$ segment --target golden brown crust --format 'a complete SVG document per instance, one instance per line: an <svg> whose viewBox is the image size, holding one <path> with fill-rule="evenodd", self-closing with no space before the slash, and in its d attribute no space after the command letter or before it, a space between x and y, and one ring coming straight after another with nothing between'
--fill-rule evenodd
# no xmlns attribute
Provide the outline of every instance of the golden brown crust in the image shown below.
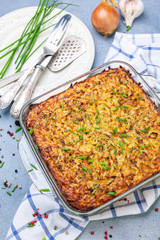
<svg viewBox="0 0 160 240"><path fill-rule="evenodd" d="M124 68L120 67L119 69L110 69L94 76L82 82L76 84L60 94L56 95L41 103L36 105L30 109L26 118L26 123L28 130L33 128L33 138L40 151L41 155L58 185L63 195L72 206L82 211L87 211L99 206L115 197L113 194L120 195L141 182L160 171L160 115L158 110L145 93L134 81L129 74Z"/></svg>

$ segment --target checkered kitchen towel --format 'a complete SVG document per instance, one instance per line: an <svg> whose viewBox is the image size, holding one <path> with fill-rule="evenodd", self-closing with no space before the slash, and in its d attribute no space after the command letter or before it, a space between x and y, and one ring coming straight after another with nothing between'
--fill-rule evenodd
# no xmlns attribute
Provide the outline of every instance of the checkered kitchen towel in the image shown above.
<svg viewBox="0 0 160 240"><path fill-rule="evenodd" d="M53 199L40 193L33 184L30 188L17 211L10 228L7 236L7 240L11 239L26 240L54 239L59 240L63 239L68 240L74 240L81 233L88 223L89 221L103 219L146 212L160 194L160 179L157 179L127 197L128 201L120 201L109 207L104 211L94 216L82 218L72 215L64 209L59 201L54 195ZM137 71L143 74L152 74L155 78L160 79L160 63L159 59L160 51L160 34L145 34L141 35L135 34L136 35L116 33L115 38L109 51L105 62L113 60L123 60L130 63L135 67ZM28 228L28 222L34 221L36 219L35 227ZM35 211L42 215L33 217L32 215ZM34 158L30 156L30 160L35 166ZM148 83L153 87L153 79L149 81ZM45 215L49 218L44 218Z"/></svg>

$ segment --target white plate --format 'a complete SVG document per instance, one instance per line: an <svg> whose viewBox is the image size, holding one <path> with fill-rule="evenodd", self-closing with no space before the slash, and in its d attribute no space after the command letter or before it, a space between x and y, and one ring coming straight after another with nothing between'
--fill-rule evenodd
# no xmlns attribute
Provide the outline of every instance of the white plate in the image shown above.
<svg viewBox="0 0 160 240"><path fill-rule="evenodd" d="M92 37L88 29L83 22L73 15L71 20L70 25L67 31L66 36L67 37L71 35L75 35L84 39L86 44L86 52L83 54L68 66L64 69L56 73L51 71L47 68L37 84L33 93L32 98L37 96L51 89L56 86L82 74L83 73L89 71L91 68L93 63L95 52L94 42ZM19 38L25 26L34 14L36 10L36 7L29 7L14 11L0 18L0 48L2 49L9 44ZM27 61L23 67L24 70L31 65L40 53L40 48L34 55ZM38 38L37 42L35 47L47 37L48 37L52 28L50 28L42 33ZM12 63L5 76L9 76L15 72L15 67L14 63ZM51 19L52 23L56 23L62 15L66 14L68 12L64 11L53 20ZM1 70L7 58L0 61L0 68ZM6 87L0 90L0 95L3 95L7 89ZM59 12L61 10L56 8L52 14L53 15Z"/></svg>

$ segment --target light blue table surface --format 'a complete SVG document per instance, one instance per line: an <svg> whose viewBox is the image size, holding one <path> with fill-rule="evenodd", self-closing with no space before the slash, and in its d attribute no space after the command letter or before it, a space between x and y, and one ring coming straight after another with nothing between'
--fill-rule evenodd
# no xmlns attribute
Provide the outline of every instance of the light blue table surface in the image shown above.
<svg viewBox="0 0 160 240"><path fill-rule="evenodd" d="M22 132L14 133L17 128L15 124L15 120L9 115L9 108L5 110L0 110L0 128L3 128L0 132L0 159L5 161L4 167L0 169L0 240L4 240L14 215L26 192L30 186L31 182L22 164L17 148L17 141L8 135L7 131L13 132L16 139L20 138ZM136 240L140 239L157 240L160 235L160 212L154 212L156 207L160 208L160 199L158 199L147 213L139 215L123 217L91 222L77 240L97 239L96 240L104 239L104 232L107 231L114 237L108 239L121 240ZM94 39L95 45L95 60L92 68L102 64L115 35L105 38L94 30L91 23L91 13L101 0L85 0L77 1L72 0L73 3L79 4L79 7L69 7L68 11L72 13L83 21L89 29ZM132 33L160 33L160 0L144 0L145 8L144 13L135 21L133 26L129 32ZM0 17L10 12L20 8L37 5L39 1L37 0L0 0ZM3 186L3 181L6 179L14 185L21 185L22 189L16 189L16 191L11 197L5 193L7 192L1 189ZM126 29L122 19L117 30L121 32L126 32ZM92 230L96 233L93 235L89 234ZM113 231L108 227L112 225L113 227ZM18 173L14 172L17 168ZM15 152L15 156L11 155ZM140 234L143 237L139 237Z"/></svg>

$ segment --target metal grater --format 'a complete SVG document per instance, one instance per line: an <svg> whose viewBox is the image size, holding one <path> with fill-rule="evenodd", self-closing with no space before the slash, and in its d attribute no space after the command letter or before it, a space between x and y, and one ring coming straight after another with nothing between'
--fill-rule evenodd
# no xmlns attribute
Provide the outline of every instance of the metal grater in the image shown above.
<svg viewBox="0 0 160 240"><path fill-rule="evenodd" d="M66 67L66 66L72 62L87 50L86 49L85 41L81 38L74 36L69 36L69 37L65 39L56 55L52 58L50 63L49 63L48 67L51 71L56 72L61 70Z"/></svg>

